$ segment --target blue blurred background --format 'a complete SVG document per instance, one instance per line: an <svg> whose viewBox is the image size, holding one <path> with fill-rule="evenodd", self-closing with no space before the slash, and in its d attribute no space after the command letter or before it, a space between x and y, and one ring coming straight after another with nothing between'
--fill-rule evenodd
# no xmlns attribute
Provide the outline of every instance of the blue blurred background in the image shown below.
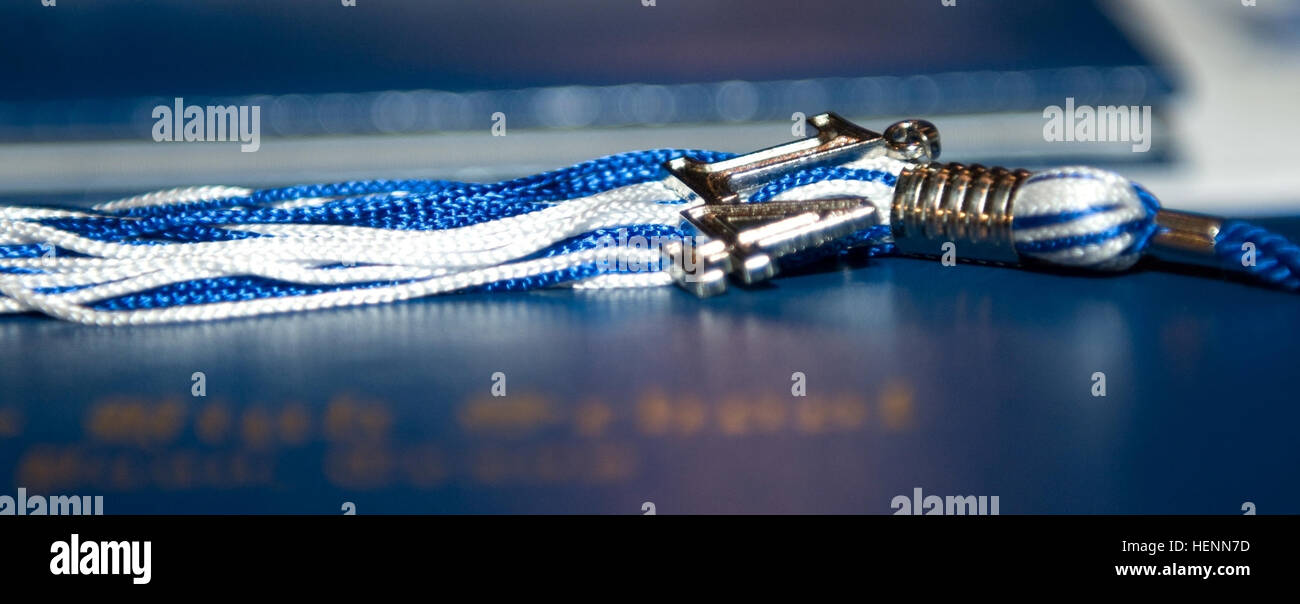
<svg viewBox="0 0 1300 604"><path fill-rule="evenodd" d="M939 2L872 2L825 0L804 6L769 1L713 0L698 3L584 0L440 2L367 1L355 7L315 0L245 3L222 1L66 2L52 9L31 1L11 8L0 31L7 55L23 58L0 67L6 81L4 133L17 139L137 137L148 133L148 109L177 95L192 99L239 97L261 99L278 135L483 129L491 111L505 111L521 127L659 124L682 122L788 120L789 113L832 104L844 114L943 113L1038 110L1068 94L1082 94L1081 103L1130 104L1163 99L1171 91L1170 74L1155 65L1093 4L1034 0L1014 3L976 2L947 11Z"/></svg>
<svg viewBox="0 0 1300 604"><path fill-rule="evenodd" d="M890 499L920 486L927 494L1000 496L1002 513L1236 513L1249 500L1263 513L1300 511L1292 370L1298 350L1294 296L1197 276L1148 271L1109 280L889 258L855 266L822 266L764 289L702 302L675 292L478 294L294 316L142 329L87 328L30 316L0 318L0 494L104 494L107 513L339 513L345 500L372 512L640 512L647 501L660 512L891 512ZM383 1L280 0L276 2L7 0L0 13L0 203L82 205L168 186L199 184L264 185L386 177L506 178L636 148L688 147L747 152L791 139L791 115L833 110L876 130L905 115L937 122L948 159L1033 167L1078 161L1118 168L1158 192L1169 207L1255 217L1293 236L1300 232L1294 100L1300 92L1300 11L1296 3L1157 0L1127 3L1016 1L713 0ZM152 110L178 97L190 104L247 104L262 107L262 149L246 154L233 144L169 145L151 140ZM1135 154L1130 144L1045 142L1042 110L1069 97L1081 104L1151 106L1153 149ZM491 375L507 374L510 397L490 397ZM1107 398L1089 395L1095 371L1109 375ZM793 372L806 374L808 397L789 396ZM495 112L507 116L509 136L490 136ZM191 396L192 373L206 374L207 396Z"/></svg>

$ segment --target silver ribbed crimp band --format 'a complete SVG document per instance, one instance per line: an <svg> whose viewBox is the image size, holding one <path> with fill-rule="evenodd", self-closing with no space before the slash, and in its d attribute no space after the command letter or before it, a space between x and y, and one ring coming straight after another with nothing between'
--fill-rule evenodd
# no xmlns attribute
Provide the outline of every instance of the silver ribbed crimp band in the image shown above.
<svg viewBox="0 0 1300 604"><path fill-rule="evenodd" d="M890 218L892 236L899 252L904 254L933 256L942 255L944 242L954 242L957 256L964 260L1012 264L1019 263L1012 238L1013 201L1016 190L1031 175L1028 171L952 163L927 163L906 168L899 175L895 190Z"/></svg>

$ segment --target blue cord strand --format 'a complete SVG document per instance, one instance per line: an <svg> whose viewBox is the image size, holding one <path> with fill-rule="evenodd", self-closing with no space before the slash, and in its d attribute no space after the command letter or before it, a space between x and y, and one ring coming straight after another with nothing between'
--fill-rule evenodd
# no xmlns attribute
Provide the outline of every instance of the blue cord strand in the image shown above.
<svg viewBox="0 0 1300 604"><path fill-rule="evenodd" d="M707 163L729 158L734 154L695 150L658 149L613 155L559 170L498 183L466 183L446 181L359 181L320 185L306 185L263 190L246 197L204 202L127 209L97 217L41 219L37 222L99 241L149 245L173 242L223 240L259 236L251 233L234 233L204 227L235 224L321 224L359 226L399 230L440 230L468 226L542 210L560 201L587 196L625 186L661 179L667 175L661 164L673 158L688 156ZM264 207L269 203L293 199L340 196L345 198L309 207L283 209Z"/></svg>
<svg viewBox="0 0 1300 604"><path fill-rule="evenodd" d="M767 184L750 196L748 202L757 203L769 201L785 191L811 184L828 180L854 180L876 182L893 187L896 182L896 177L892 173L875 170L849 169L838 167L828 167L822 166L782 175Z"/></svg>
<svg viewBox="0 0 1300 604"><path fill-rule="evenodd" d="M1267 284L1290 291L1300 290L1300 246L1282 236L1257 226L1238 221L1230 221L1223 224L1215 242L1215 253L1223 267L1235 271L1242 271ZM1242 248L1248 243L1254 243L1255 254L1253 266L1246 263L1246 251Z"/></svg>

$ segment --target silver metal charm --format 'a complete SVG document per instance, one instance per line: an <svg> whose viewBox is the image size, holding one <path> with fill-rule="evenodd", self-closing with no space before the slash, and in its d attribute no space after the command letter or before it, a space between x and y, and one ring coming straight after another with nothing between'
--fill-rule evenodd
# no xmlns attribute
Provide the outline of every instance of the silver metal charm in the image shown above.
<svg viewBox="0 0 1300 604"><path fill-rule="evenodd" d="M858 197L742 204L743 197L780 174L799 169L883 156L914 162L927 162L939 155L939 133L932 123L919 120L901 121L889 127L883 135L862 128L832 113L823 113L808 120L817 130L817 136L714 163L705 163L686 158L673 159L664 166L676 177L678 191L693 204L681 213L707 240L703 245L675 242L663 248L663 261L678 284L701 297L725 292L728 275L747 285L772 278L778 272L777 258L810 249L880 223L877 211L867 199Z"/></svg>

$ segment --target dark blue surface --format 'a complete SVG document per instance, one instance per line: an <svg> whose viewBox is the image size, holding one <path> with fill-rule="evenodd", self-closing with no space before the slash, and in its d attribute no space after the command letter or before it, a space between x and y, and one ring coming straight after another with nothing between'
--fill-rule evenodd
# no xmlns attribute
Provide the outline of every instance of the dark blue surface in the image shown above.
<svg viewBox="0 0 1300 604"><path fill-rule="evenodd" d="M1300 513L1295 362L1300 352L1297 296L1224 280L1151 270L1102 278L891 258L778 279L772 287L700 301L671 288L650 291L459 295L395 305L194 325L93 329L30 316L0 318L0 471L10 496L21 486L36 494L104 494L107 513L339 512L343 501L354 501L359 512L640 512L643 501L654 502L658 512L891 512L890 500L920 486L927 495L997 495L1002 513L1237 513L1248 500L1262 513ZM1293 238L1300 234L1300 220L1259 221ZM807 374L807 398L791 397L791 372ZM508 397L491 398L491 374L507 375ZM207 397L192 398L190 375L207 374ZM1107 375L1107 397L1091 397L1092 374Z"/></svg>

